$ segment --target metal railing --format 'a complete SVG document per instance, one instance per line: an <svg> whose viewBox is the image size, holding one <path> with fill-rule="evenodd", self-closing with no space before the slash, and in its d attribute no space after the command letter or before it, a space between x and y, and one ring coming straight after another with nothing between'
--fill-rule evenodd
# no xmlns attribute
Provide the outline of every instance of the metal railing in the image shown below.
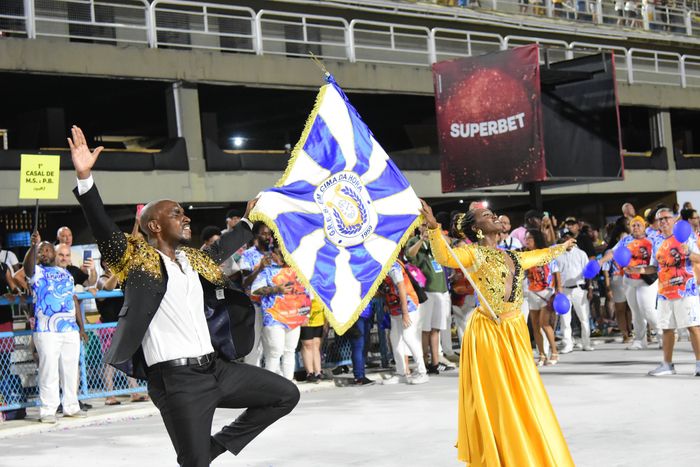
<svg viewBox="0 0 700 467"><path fill-rule="evenodd" d="M259 39L258 54L284 55L293 57L308 56L309 51L322 58L335 59L346 59L351 56L350 45L351 28L345 19L335 17L264 10L260 10L255 17Z"/></svg>
<svg viewBox="0 0 700 467"><path fill-rule="evenodd" d="M121 0L117 1L101 0L29 0L24 2L26 8L32 13L26 15L26 30L28 38L47 37L116 44L136 44L147 45L150 28L149 7L146 0Z"/></svg>
<svg viewBox="0 0 700 467"><path fill-rule="evenodd" d="M147 391L146 382L126 377L122 372L113 369L105 363L104 356L110 345L117 323L100 323L96 324L85 324L85 330L88 337L87 342L80 341L80 382L78 390L78 399L82 400L118 396ZM31 339L33 331L27 330L7 332L0 332L0 412L30 407L39 406L38 368ZM351 364L351 348L347 338L338 338L329 332L329 337L324 339L321 351L323 368ZM83 300L123 297L121 290L101 291L95 295L85 292L77 294L84 320L85 313ZM4 297L0 296L0 305L16 304L18 300L10 302Z"/></svg>
<svg viewBox="0 0 700 467"><path fill-rule="evenodd" d="M546 47L550 60L554 61L609 50L616 54L617 80L631 84L644 83L697 88L699 78L698 57L669 52L548 39L528 36L502 36L498 34L437 27L433 28L400 23L361 20L284 11L262 10L255 12L252 8L186 0L156 0L149 5L145 0L21 0L22 8L17 7L19 1L0 3L0 28L23 37L57 37L75 41L92 41L111 44L141 45L156 48L195 49L264 55L307 56L309 51L322 58L354 62L386 63L414 66L428 66L440 60L473 56L530 43L539 43ZM665 30L678 23L675 10L657 9L643 17L651 29ZM620 18L599 0L585 4L597 6L591 9L590 21L609 23ZM482 0L481 7L500 9L510 4L520 13L523 5L514 0ZM556 17L569 11L554 7L550 0L540 4L529 4L528 11L539 5L545 9L537 14ZM694 35L700 31L698 15L686 15L683 25ZM401 13L412 7L401 5Z"/></svg>
<svg viewBox="0 0 700 467"><path fill-rule="evenodd" d="M227 52L255 52L259 49L255 18L255 13L251 8L180 0L155 0L150 7L149 14L153 32L149 35L149 45L154 48L167 48L203 49Z"/></svg>
<svg viewBox="0 0 700 467"><path fill-rule="evenodd" d="M32 330L21 330L23 331L0 332L0 398L0 412L39 405L38 392L38 369L31 340ZM88 337L87 343L81 341L80 358L80 381L77 398L81 400L131 394L137 392L146 392L146 382L126 378L124 374L110 369L104 362L104 354L111 342L116 323L102 323L100 324L85 324L85 330ZM81 312L84 316L83 300L98 298L113 298L122 296L122 291L101 291L95 296L87 292L77 294L81 304ZM0 305L5 305L9 303L4 297L0 299Z"/></svg>

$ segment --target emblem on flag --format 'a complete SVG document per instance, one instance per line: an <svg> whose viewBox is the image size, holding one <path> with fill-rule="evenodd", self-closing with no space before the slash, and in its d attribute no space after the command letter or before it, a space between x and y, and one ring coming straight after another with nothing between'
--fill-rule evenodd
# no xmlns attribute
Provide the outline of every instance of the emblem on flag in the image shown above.
<svg viewBox="0 0 700 467"><path fill-rule="evenodd" d="M394 262L403 245L418 224L420 202L410 185L373 136L332 76L326 75L327 84L321 87L314 107L299 141L295 147L284 175L273 188L263 191L251 215L251 220L263 220L274 232L287 262L296 270L299 278L323 303L328 320L338 334L342 334L353 325L361 311L366 307Z"/></svg>

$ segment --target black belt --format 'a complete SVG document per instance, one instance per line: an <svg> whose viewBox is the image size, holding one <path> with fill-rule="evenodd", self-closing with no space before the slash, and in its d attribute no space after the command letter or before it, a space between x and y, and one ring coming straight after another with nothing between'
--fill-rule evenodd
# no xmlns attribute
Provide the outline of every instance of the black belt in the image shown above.
<svg viewBox="0 0 700 467"><path fill-rule="evenodd" d="M574 286L565 286L564 288L568 289L572 289L579 288L584 289L586 288L585 284L578 284Z"/></svg>
<svg viewBox="0 0 700 467"><path fill-rule="evenodd" d="M175 359L157 363L149 367L149 370L153 369L164 368L168 368L186 366L205 366L213 362L216 356L216 353L212 353L204 355L198 357L184 358Z"/></svg>

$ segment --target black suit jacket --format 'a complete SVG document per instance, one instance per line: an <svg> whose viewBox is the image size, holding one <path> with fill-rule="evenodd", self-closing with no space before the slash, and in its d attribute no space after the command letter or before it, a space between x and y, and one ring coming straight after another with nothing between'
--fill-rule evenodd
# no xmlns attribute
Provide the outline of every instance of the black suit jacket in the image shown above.
<svg viewBox="0 0 700 467"><path fill-rule="evenodd" d="M146 379L146 366L141 345L144 336L166 292L168 276L160 254L151 246L144 241L122 233L106 212L96 186L92 186L91 190L80 196L76 187L74 191L99 247L102 257L112 271L120 277L125 298L124 305L119 313L118 324L105 358L106 362L131 376ZM251 351L254 337L254 308L246 294L235 288L221 272L218 265L233 254L236 250L253 238L250 228L245 222L239 222L234 229L223 234L219 241L215 242L206 253L192 248L183 248L194 270L198 272L204 295L204 312L207 319L212 344L221 359L233 360L244 356Z"/></svg>

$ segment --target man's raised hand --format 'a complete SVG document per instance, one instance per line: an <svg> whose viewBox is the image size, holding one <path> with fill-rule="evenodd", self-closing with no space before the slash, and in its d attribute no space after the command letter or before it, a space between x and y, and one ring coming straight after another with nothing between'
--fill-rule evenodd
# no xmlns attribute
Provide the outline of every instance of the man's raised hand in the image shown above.
<svg viewBox="0 0 700 467"><path fill-rule="evenodd" d="M75 125L71 128L72 138L68 138L68 143L71 150L71 155L78 179L83 180L89 178L92 169L99 155L104 148L103 146L97 147L92 153L89 149L82 130Z"/></svg>

